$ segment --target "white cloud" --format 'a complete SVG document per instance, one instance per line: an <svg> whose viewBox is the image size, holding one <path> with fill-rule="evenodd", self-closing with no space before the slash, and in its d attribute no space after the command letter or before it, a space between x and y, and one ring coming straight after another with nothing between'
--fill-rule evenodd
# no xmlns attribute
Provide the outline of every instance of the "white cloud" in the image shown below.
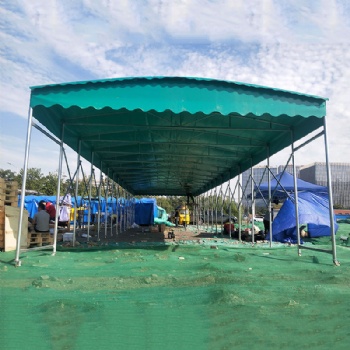
<svg viewBox="0 0 350 350"><path fill-rule="evenodd" d="M28 87L32 85L123 76L162 75L197 76L245 82L328 97L328 125L331 161L342 161L349 148L349 112L347 106L349 98L348 85L350 78L350 6L348 1L278 1L270 0L236 1L188 0L166 1L157 0L141 1L126 0L114 1L107 0L47 1L42 0L22 1L6 1L0 10L4 28L0 33L1 46L0 51L0 76L1 90L7 93L0 106L2 112L12 112L26 118L30 93ZM324 153L321 139L311 151L300 151L300 162L317 161ZM16 158L19 151L11 141L6 147L7 153ZM40 161L40 155L35 161Z"/></svg>

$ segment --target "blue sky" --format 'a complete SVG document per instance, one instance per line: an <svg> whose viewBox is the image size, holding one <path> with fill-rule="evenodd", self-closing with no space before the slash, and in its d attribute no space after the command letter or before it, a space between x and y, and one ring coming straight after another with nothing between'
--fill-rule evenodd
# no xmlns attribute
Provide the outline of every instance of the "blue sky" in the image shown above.
<svg viewBox="0 0 350 350"><path fill-rule="evenodd" d="M8 168L17 171L23 166L30 90L30 86L73 81L131 76L186 76L222 79L274 87L329 98L327 106L330 162L349 162L350 111L347 107L350 100L349 84L350 74L350 2L329 0L123 0L116 1L108 0L1 0L0 5L0 148L0 168ZM41 168L44 174L56 171L58 166L58 146L33 128L29 166ZM317 161L325 161L323 138L296 153L296 164L307 164ZM284 164L288 160L290 149L271 158L272 165ZM76 160L75 152L67 152L70 166L74 167Z"/></svg>

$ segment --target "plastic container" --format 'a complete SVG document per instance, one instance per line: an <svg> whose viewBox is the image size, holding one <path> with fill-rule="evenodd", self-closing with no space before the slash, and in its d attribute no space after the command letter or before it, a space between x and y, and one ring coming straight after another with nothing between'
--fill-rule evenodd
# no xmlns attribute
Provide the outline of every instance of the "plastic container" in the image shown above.
<svg viewBox="0 0 350 350"><path fill-rule="evenodd" d="M67 232L63 234L63 242L68 241L73 241L73 234L75 233L71 232Z"/></svg>

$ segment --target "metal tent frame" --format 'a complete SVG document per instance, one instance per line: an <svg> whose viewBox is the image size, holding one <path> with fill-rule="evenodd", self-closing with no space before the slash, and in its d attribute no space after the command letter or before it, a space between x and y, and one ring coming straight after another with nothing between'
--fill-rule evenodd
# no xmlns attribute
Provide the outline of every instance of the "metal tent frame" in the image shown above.
<svg viewBox="0 0 350 350"><path fill-rule="evenodd" d="M333 205L326 122L326 98L243 83L206 79L178 77L136 77L67 83L32 87L29 109L22 192L25 193L31 133L34 118L45 127L60 142L59 177L57 192L59 197L64 143L78 153L78 163L81 156L91 163L91 174L95 166L130 195L158 195L199 196L234 178L290 145L295 177L294 153L299 148L294 146L296 142L319 128L324 128L317 136L324 136L331 218ZM332 225L332 244L333 262L337 265L334 230ZM23 196L20 205L19 235L20 237L24 203ZM20 266L20 247L18 242L16 253L15 264ZM56 253L57 222L56 218L54 248ZM251 176L252 192L255 179Z"/></svg>

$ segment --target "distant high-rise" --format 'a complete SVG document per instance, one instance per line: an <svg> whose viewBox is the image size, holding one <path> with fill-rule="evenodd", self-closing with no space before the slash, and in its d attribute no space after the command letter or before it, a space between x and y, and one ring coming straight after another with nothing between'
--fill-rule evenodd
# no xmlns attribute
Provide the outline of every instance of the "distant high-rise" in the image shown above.
<svg viewBox="0 0 350 350"><path fill-rule="evenodd" d="M251 194L251 183L250 178L251 172L252 171L248 170L242 173L242 186L244 193L245 194L242 193L243 204L246 205L248 204L247 198L249 198ZM259 185L268 181L268 171L266 167L267 166L256 166L258 167L253 167L253 178L256 185ZM278 167L270 167L270 171L275 175L277 175L278 171ZM258 207L262 203L258 202L260 203L256 203ZM274 176L270 175L272 181L273 177Z"/></svg>
<svg viewBox="0 0 350 350"><path fill-rule="evenodd" d="M286 173L287 172L291 174L293 174L293 165L287 165L286 167L281 165L279 166L278 167L278 173L279 173L283 172L284 168ZM298 177L299 179L300 169L302 167L297 165L295 166L296 170L296 177Z"/></svg>
<svg viewBox="0 0 350 350"><path fill-rule="evenodd" d="M342 208L350 208L350 163L330 163L332 181L333 201L334 206ZM296 173L297 177L305 181L318 185L327 186L327 178L326 163L318 162L308 165L296 166ZM243 198L243 205L250 205L246 198L249 198L251 193L250 170L246 170L242 175L242 187L245 192ZM255 183L258 185L267 181L267 171L266 166L258 166L253 168L253 175ZM283 171L285 166L282 165L270 168L271 172L275 175ZM285 171L293 175L293 169L292 165L288 165L285 170ZM257 206L264 205L263 201L256 201ZM271 175L271 181L273 178Z"/></svg>
<svg viewBox="0 0 350 350"><path fill-rule="evenodd" d="M334 206L344 208L350 208L350 163L330 163L331 174L332 184L333 202ZM323 186L327 186L327 174L326 163L317 162L312 164L303 166L300 169L300 177L302 180L310 182L319 185Z"/></svg>

